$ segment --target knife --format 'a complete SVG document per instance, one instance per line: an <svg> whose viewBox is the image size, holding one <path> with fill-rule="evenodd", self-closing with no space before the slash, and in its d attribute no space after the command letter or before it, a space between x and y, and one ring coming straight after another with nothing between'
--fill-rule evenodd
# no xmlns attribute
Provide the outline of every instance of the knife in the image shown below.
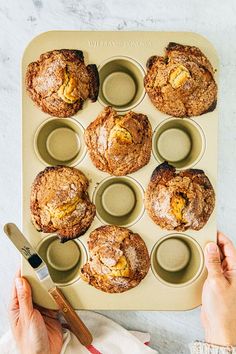
<svg viewBox="0 0 236 354"><path fill-rule="evenodd" d="M91 333L79 317L69 302L64 296L62 292L59 288L55 286L52 280L50 275L46 264L35 250L16 225L12 223L9 223L4 225L4 231L5 233L22 255L28 262L35 271L38 279L47 290L54 300L58 306L63 316L69 325L73 333L84 346L88 346L91 345L93 339Z"/></svg>

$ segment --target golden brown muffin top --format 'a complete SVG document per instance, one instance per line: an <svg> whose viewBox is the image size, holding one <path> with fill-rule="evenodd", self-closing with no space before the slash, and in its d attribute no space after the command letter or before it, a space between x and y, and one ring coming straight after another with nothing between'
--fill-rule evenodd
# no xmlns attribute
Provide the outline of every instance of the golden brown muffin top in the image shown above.
<svg viewBox="0 0 236 354"><path fill-rule="evenodd" d="M160 111L173 116L180 117L197 116L214 110L216 106L217 96L217 86L214 79L214 71L211 64L207 58L198 47L183 45L171 42L167 47L164 57L158 56L153 56L147 60L147 73L144 80L144 86L152 102Z"/></svg>
<svg viewBox="0 0 236 354"><path fill-rule="evenodd" d="M157 167L154 171L145 194L145 205L149 215L156 224L165 229L170 230L184 231L188 229L199 230L206 224L215 206L215 194L212 186L208 178L202 170L192 169L185 170L177 173L174 167L165 162Z"/></svg>
<svg viewBox="0 0 236 354"><path fill-rule="evenodd" d="M150 123L147 116L130 111L123 116L119 116L115 110L111 107L106 107L92 123L88 127L85 132L85 140L92 161L97 168L113 175L125 175L133 172L139 169L148 163L151 155L151 147L152 131Z"/></svg>
<svg viewBox="0 0 236 354"><path fill-rule="evenodd" d="M32 220L36 228L44 232L56 232L65 242L65 240L77 237L85 232L92 222L95 215L95 207L90 201L87 192L88 184L88 180L82 172L75 168L63 166L58 166L54 167L48 167L43 171L39 173L32 184L30 204Z"/></svg>
<svg viewBox="0 0 236 354"><path fill-rule="evenodd" d="M112 293L125 291L133 287L137 286L140 281L144 278L148 271L150 264L148 252L145 243L139 235L126 228L113 225L106 225L98 228L91 233L89 239L88 244L90 255L90 259L88 263L86 263L82 269L82 278L90 284L103 291Z"/></svg>
<svg viewBox="0 0 236 354"><path fill-rule="evenodd" d="M79 50L74 50L64 49L62 50L55 50L42 54L39 59L28 66L26 74L26 88L30 96L43 111L52 115L60 117L65 117L70 116L77 112L82 107L82 103L89 97L92 101L96 101L98 93L98 76L96 66L92 65L85 66L84 61L83 52Z"/></svg>

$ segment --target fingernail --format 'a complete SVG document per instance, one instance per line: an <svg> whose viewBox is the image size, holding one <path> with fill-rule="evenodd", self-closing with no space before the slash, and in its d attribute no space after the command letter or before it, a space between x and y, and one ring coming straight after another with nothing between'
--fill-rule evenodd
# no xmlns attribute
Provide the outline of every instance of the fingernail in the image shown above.
<svg viewBox="0 0 236 354"><path fill-rule="evenodd" d="M16 278L15 281L15 283L17 290L22 290L23 288L23 282L21 278Z"/></svg>
<svg viewBox="0 0 236 354"><path fill-rule="evenodd" d="M218 248L216 244L212 242L213 243L209 243L207 246L207 252L212 254L214 253L218 253Z"/></svg>

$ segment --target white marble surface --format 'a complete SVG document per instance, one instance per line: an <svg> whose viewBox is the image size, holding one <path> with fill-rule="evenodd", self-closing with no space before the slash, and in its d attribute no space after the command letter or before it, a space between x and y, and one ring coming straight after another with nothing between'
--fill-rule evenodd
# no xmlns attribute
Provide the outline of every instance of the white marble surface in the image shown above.
<svg viewBox="0 0 236 354"><path fill-rule="evenodd" d="M0 0L0 149L1 165L0 174L0 225L1 229L4 223L10 220L20 224L21 214L21 128L20 105L20 61L23 50L29 40L39 33L50 29L117 30L179 30L196 31L208 37L218 50L221 62L220 106L219 165L218 194L219 198L218 211L218 221L219 227L231 236L235 237L236 217L235 186L236 166L235 162L236 124L236 102L235 98L236 74L236 46L235 42L236 34L236 2L232 0L223 1L213 0L107 0L25 0L21 1L11 0ZM132 312L128 313L120 312L106 312L107 315L128 328L139 330L150 331L152 335L152 345L160 350L161 354L173 353L177 354L188 353L187 343L197 338L202 338L202 333L199 317L199 308L193 311L180 313L168 312ZM0 335L8 328L7 307L9 301L13 276L19 264L19 258L12 246L5 239L1 231L0 262Z"/></svg>

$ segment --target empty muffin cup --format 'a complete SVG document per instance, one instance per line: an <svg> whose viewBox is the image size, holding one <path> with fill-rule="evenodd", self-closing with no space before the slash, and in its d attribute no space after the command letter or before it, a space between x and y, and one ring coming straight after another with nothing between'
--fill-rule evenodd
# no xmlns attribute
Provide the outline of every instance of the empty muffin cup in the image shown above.
<svg viewBox="0 0 236 354"><path fill-rule="evenodd" d="M38 247L38 251L40 255L47 265L49 272L54 283L61 285L65 285L70 284L74 282L80 278L80 270L83 265L87 259L86 251L81 241L77 240L70 240L65 243L61 243L59 239L56 235L50 235L42 240Z"/></svg>
<svg viewBox="0 0 236 354"><path fill-rule="evenodd" d="M104 106L110 105L114 107L117 111L125 111L130 109L134 107L140 103L143 98L145 94L144 86L143 85L144 71L141 65L140 65L134 60L128 57L113 57L104 62L99 68L100 87L99 96L99 100Z"/></svg>
<svg viewBox="0 0 236 354"><path fill-rule="evenodd" d="M202 271L204 262L203 259L203 253L199 244L191 237L183 234L173 234L162 238L155 244L151 254L151 259L152 269L156 277L161 281L171 286L185 286L197 279Z"/></svg>
<svg viewBox="0 0 236 354"><path fill-rule="evenodd" d="M143 203L143 199L144 193L142 188L137 181L130 177L109 177L102 181L96 188L93 197L93 202L95 203L98 217L103 223L107 224L113 224L121 226L129 226L135 223L142 215L144 210Z"/></svg>
<svg viewBox="0 0 236 354"><path fill-rule="evenodd" d="M61 164L69 166L73 166L81 162L84 157L86 153L86 149L83 137L84 131L83 127L74 119L68 119L70 118L62 119L51 118L41 124L36 132L34 140L34 145L36 153L38 157L44 164L49 165L59 165Z"/></svg>
<svg viewBox="0 0 236 354"><path fill-rule="evenodd" d="M158 162L168 161L169 162L178 169L189 168L197 163L203 156L205 149L205 139L203 131L199 125L190 119L186 119L170 118L161 123L155 130L153 136L153 153Z"/></svg>

